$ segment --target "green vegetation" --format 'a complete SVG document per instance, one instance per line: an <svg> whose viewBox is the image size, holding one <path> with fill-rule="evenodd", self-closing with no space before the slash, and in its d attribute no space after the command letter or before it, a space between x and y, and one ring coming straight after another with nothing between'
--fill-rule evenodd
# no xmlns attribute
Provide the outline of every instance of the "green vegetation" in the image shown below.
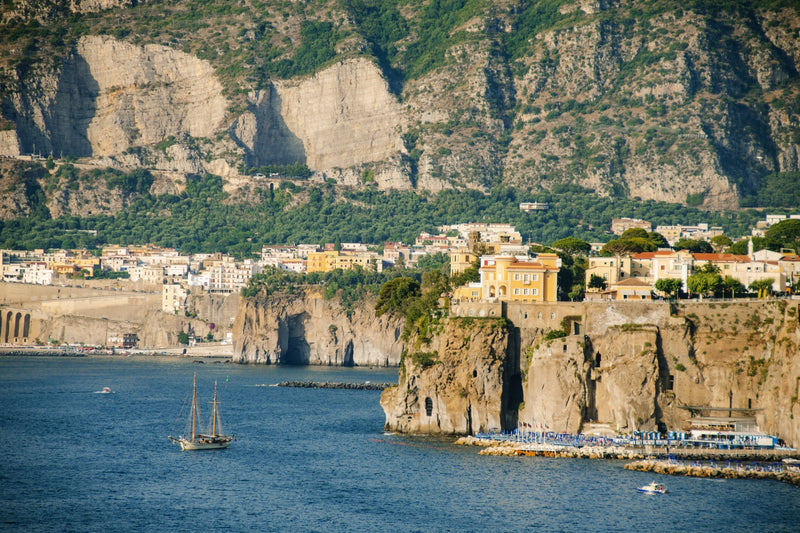
<svg viewBox="0 0 800 533"><path fill-rule="evenodd" d="M668 298L673 296L673 295L677 296L678 295L682 285L682 280L675 278L660 278L655 283L655 289L664 293Z"/></svg>
<svg viewBox="0 0 800 533"><path fill-rule="evenodd" d="M702 296L713 295L719 290L722 284L722 277L719 268L711 263L705 263L695 273L688 277L687 284L690 293L698 294Z"/></svg>
<svg viewBox="0 0 800 533"><path fill-rule="evenodd" d="M755 194L746 196L741 199L740 205L744 207L755 207L764 206L794 208L800 205L800 172L784 172L780 173L772 173L762 178L760 187Z"/></svg>
<svg viewBox="0 0 800 533"><path fill-rule="evenodd" d="M470 221L513 223L526 239L548 243L570 236L588 242L605 241L608 237L605 231L613 217L635 215L657 224L671 224L702 220L721 226L731 235L741 235L764 215L749 211L727 214L704 213L674 204L598 197L577 186L558 186L553 192L523 195L509 188L497 188L487 195L471 190L447 190L437 194L367 190L359 191L286 180L274 190L256 184L250 202L231 196L223 190L222 179L214 175L193 176L182 193L154 195L149 192L151 176L146 170L136 170L124 175L109 170L88 173L64 164L57 175L65 184L93 179L105 179L108 185L127 191L126 208L110 215L64 216L51 220L42 189L52 186L46 177L41 189L35 180L29 180L31 215L26 218L0 222L0 248L19 249L93 247L108 244L128 245L149 243L179 249L186 253L225 252L242 258L260 252L262 245L337 242L363 242L379 244L388 241L413 242L421 231L435 232L438 225ZM520 201L543 201L552 205L548 211L525 213L517 208ZM42 175L48 176L42 166L33 165L31 172L41 169ZM75 230L97 230L96 235Z"/></svg>

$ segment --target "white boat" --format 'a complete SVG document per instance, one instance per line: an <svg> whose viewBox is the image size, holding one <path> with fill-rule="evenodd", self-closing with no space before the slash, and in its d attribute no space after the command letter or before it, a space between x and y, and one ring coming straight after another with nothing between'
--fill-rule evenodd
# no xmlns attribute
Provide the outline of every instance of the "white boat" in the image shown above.
<svg viewBox="0 0 800 533"><path fill-rule="evenodd" d="M655 494L665 494L667 491L663 484L661 484L654 482L652 482L647 485L640 487L637 489L639 492Z"/></svg>
<svg viewBox="0 0 800 533"><path fill-rule="evenodd" d="M204 433L201 427L201 418L200 411L197 400L196 381L196 372L194 376L191 410L189 421L187 425L187 432L189 436L169 437L173 442L179 444L182 451L220 449L227 448L235 437L223 434L219 416L217 396L217 385L215 381L213 407L210 425L210 432Z"/></svg>

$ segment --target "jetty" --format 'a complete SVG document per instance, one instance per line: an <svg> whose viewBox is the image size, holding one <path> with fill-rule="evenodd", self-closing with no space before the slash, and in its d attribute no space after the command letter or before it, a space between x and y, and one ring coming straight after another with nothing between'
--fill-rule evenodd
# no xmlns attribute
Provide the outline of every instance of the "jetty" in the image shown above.
<svg viewBox="0 0 800 533"><path fill-rule="evenodd" d="M383 390L388 387L394 385L389 383L367 382L360 383L340 382L292 381L285 381L277 384L277 386L285 387L306 388L338 389L359 390Z"/></svg>
<svg viewBox="0 0 800 533"><path fill-rule="evenodd" d="M774 462L768 463L756 462L750 463L728 460L721 464L711 461L707 462L693 461L688 463L674 458L668 459L646 459L634 461L626 464L624 468L629 470L662 474L710 478L741 479L767 479L785 482L800 487L800 468L794 463Z"/></svg>

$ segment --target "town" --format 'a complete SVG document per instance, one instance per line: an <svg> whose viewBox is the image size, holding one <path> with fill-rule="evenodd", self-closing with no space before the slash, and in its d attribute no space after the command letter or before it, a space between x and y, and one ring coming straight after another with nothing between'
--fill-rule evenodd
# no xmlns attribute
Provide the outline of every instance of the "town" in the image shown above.
<svg viewBox="0 0 800 533"><path fill-rule="evenodd" d="M102 279L123 280L150 290L163 288L163 312L180 312L188 291L196 289L210 293L231 294L245 287L253 276L271 268L298 273L330 272L339 269L361 268L377 272L390 267L414 267L420 258L434 254L449 255L451 275L462 272L481 259L481 280L459 288L454 296L461 299L557 302L557 275L562 260L554 253L531 254L532 243L523 244L522 236L509 224L487 223L466 223L440 227L437 235L422 232L413 244L389 242L377 246L363 243L264 245L259 259L238 260L223 253L185 255L176 250L147 245L107 246L99 250L0 250L0 279L5 282L44 285L76 284L82 280ZM621 218L612 220L609 232L618 237L633 229L660 234L668 246L641 253L603 253L605 243L589 243L585 273L586 299L645 300L664 293L656 287L661 279L679 279L681 292L690 293L687 277L707 264L714 265L721 275L737 281L743 289L763 285L773 293L791 292L800 278L800 259L794 250L752 250L752 244L746 254L725 253L719 246L708 245L705 252L671 248L682 240L708 243L724 236L722 229L704 224L655 226L644 220ZM768 215L752 232L752 236L761 238L769 227L788 218L800 219L800 215ZM520 209L547 209L547 204L523 203Z"/></svg>

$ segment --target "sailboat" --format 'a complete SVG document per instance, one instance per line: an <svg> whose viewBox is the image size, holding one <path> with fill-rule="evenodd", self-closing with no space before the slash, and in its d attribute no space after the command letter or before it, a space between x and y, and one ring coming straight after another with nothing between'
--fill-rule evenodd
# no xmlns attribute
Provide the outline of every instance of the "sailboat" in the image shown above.
<svg viewBox="0 0 800 533"><path fill-rule="evenodd" d="M193 390L189 424L187 424L187 433L190 425L191 427L191 432L189 436L169 437L173 442L179 444L182 451L201 450L223 449L229 446L235 436L223 434L219 417L217 394L217 383L215 382L214 390L213 409L210 426L210 433L203 433L201 426L201 417L197 399L196 374L195 372L193 383Z"/></svg>

